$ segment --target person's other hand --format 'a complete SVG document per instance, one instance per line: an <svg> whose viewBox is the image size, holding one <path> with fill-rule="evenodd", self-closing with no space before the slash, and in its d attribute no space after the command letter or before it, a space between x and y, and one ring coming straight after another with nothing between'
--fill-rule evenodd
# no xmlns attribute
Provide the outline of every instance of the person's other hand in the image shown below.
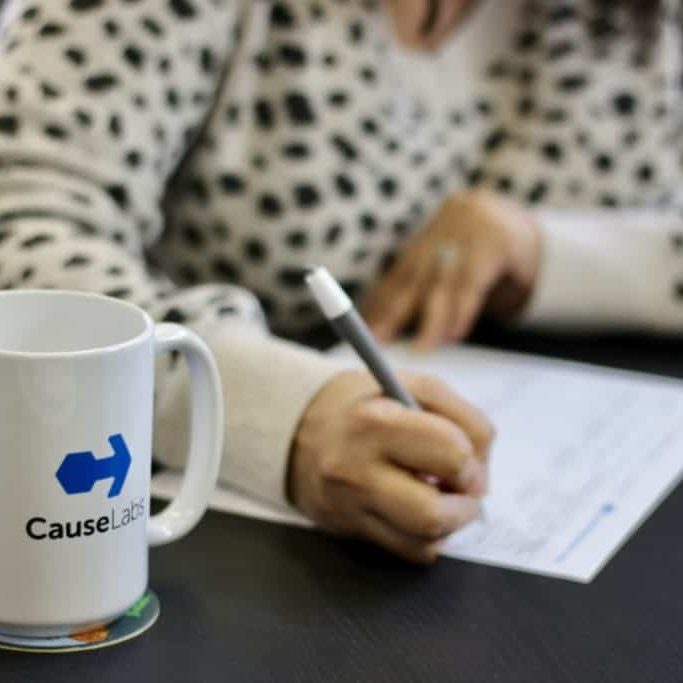
<svg viewBox="0 0 683 683"><path fill-rule="evenodd" d="M364 307L364 314L372 330L381 342L391 342L409 322L419 321L416 344L419 348L430 349L446 342L460 340L467 335L480 315L485 311L504 317L513 315L522 309L534 289L540 262L541 236L533 216L521 206L490 192L478 190L458 193L447 200L435 217L400 253L395 264L370 293Z"/></svg>
<svg viewBox="0 0 683 683"><path fill-rule="evenodd" d="M406 386L424 408L423 412L411 410L396 401L383 397L375 379L366 371L346 371L333 378L311 402L298 428L291 455L288 486L291 501L324 529L336 534L370 540L409 561L420 563L433 562L445 537L476 518L480 511L480 499L487 491L487 459L493 436L492 428L480 411L454 394L439 380L415 374L402 375Z"/></svg>

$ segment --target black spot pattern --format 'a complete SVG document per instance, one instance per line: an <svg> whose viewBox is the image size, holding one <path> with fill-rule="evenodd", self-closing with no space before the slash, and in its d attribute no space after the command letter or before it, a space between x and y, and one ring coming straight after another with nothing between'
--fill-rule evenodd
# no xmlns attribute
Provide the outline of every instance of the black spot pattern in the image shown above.
<svg viewBox="0 0 683 683"><path fill-rule="evenodd" d="M106 290L102 293L106 296L114 298L122 299L126 299L131 296L132 292L129 288L123 287L119 287Z"/></svg>
<svg viewBox="0 0 683 683"><path fill-rule="evenodd" d="M308 233L304 230L295 230L285 234L285 241L288 247L295 250L303 249L307 247L309 242Z"/></svg>
<svg viewBox="0 0 683 683"><path fill-rule="evenodd" d="M573 75L564 76L558 79L557 85L560 90L566 93L571 93L579 91L585 88L589 82L588 76L584 74L571 74Z"/></svg>
<svg viewBox="0 0 683 683"><path fill-rule="evenodd" d="M64 52L64 57L76 66L80 66L86 63L87 60L85 52L83 50L76 47L67 47Z"/></svg>
<svg viewBox="0 0 683 683"><path fill-rule="evenodd" d="M258 126L264 129L272 129L275 125L276 122L274 110L268 99L260 98L255 102L254 109L256 121Z"/></svg>
<svg viewBox="0 0 683 683"><path fill-rule="evenodd" d="M282 152L284 157L285 157L289 160L297 161L296 160L308 159L311 154L310 148L305 143L292 143L284 146Z"/></svg>
<svg viewBox="0 0 683 683"><path fill-rule="evenodd" d="M636 111L638 104L636 97L632 93L626 92L618 93L614 98L614 109L621 115L631 115Z"/></svg>
<svg viewBox="0 0 683 683"><path fill-rule="evenodd" d="M244 180L240 175L232 173L227 173L220 176L219 183L221 190L226 194L241 194L246 189L246 184Z"/></svg>
<svg viewBox="0 0 683 683"><path fill-rule="evenodd" d="M158 20L153 17L149 16L142 17L141 24L142 26L148 34L155 38L159 38L163 37L165 32L163 27Z"/></svg>
<svg viewBox="0 0 683 683"><path fill-rule="evenodd" d="M105 0L70 0L70 8L75 11L78 12L88 11L101 8L105 5Z"/></svg>
<svg viewBox="0 0 683 683"><path fill-rule="evenodd" d="M60 125L56 124L49 124L44 127L44 132L47 137L57 140L65 140L69 138L69 132L65 128Z"/></svg>
<svg viewBox="0 0 683 683"><path fill-rule="evenodd" d="M220 280L231 282L233 282L237 280L239 276L239 271L233 262L226 258L217 258L213 264L213 274Z"/></svg>
<svg viewBox="0 0 683 683"><path fill-rule="evenodd" d="M294 192L295 200L299 207L303 209L311 209L317 207L321 201L321 195L315 186L311 184L302 184L294 187Z"/></svg>
<svg viewBox="0 0 683 683"><path fill-rule="evenodd" d="M16 135L19 129L19 121L16 115L0 115L0 135Z"/></svg>
<svg viewBox="0 0 683 683"><path fill-rule="evenodd" d="M34 235L20 242L20 248L26 250L31 250L36 248L47 244L53 242L54 238L52 235L45 233L39 233L41 234Z"/></svg>
<svg viewBox="0 0 683 683"><path fill-rule="evenodd" d="M651 148L677 111L658 80L657 50L641 44L619 58L612 45L623 38L623 29L609 13L578 12L573 0L541 4L522 0L521 20L508 27L504 39L488 41L491 54L469 90L448 86L430 96L403 92L384 58L386 47L375 22L382 3L344 0L272 0L264 5L268 26L256 42L252 26L217 0L35 0L22 11L1 50L10 67L0 75L0 152L27 139L78 160L78 188L64 193L74 227L74 247L58 253L58 272L43 273L40 258L64 239L56 232L0 228L0 270L3 248L26 252L9 278L14 286L60 284L60 271L111 295L155 307L160 320L190 324L205 314L229 321L245 308L224 284L253 284L276 330L289 331L318 319L301 277L305 262L324 261L357 296L400 251L402 242L424 226L453 188L487 187L535 208L549 205L622 207L675 204L679 152ZM184 287L219 283L210 301L185 296ZM683 231L666 237L669 248L683 253ZM670 283L683 305L683 283ZM50 58L31 57L43 47ZM97 159L91 174L80 171ZM44 216L31 205L25 214Z"/></svg>
<svg viewBox="0 0 683 683"><path fill-rule="evenodd" d="M190 0L169 0L169 6L175 16L183 20L191 19L195 17L197 13L195 6Z"/></svg>
<svg viewBox="0 0 683 683"><path fill-rule="evenodd" d="M285 98L285 106L288 114L293 125L298 126L308 126L313 125L316 121L316 116L309 99L304 93L290 93Z"/></svg>
<svg viewBox="0 0 683 683"><path fill-rule="evenodd" d="M284 29L292 29L296 24L295 16L290 8L288 3L282 2L273 2L271 10L270 19L271 25L277 28Z"/></svg>
<svg viewBox="0 0 683 683"><path fill-rule="evenodd" d="M88 112L82 109L78 109L74 111L74 117L77 122L78 123L85 128L91 127L93 123L93 119L92 115Z"/></svg>
<svg viewBox="0 0 683 683"><path fill-rule="evenodd" d="M283 212L283 205L281 200L274 194L266 193L260 197L258 201L259 207L259 211L265 216L269 218L275 218L280 216Z"/></svg>
<svg viewBox="0 0 683 683"><path fill-rule="evenodd" d="M144 51L138 46L132 44L126 46L123 51L123 56L127 63L137 69L141 69L144 65L146 57Z"/></svg>
<svg viewBox="0 0 683 683"><path fill-rule="evenodd" d="M127 188L122 185L110 185L105 188L107 193L121 209L126 210L129 204L129 197Z"/></svg>
<svg viewBox="0 0 683 683"><path fill-rule="evenodd" d="M162 321L179 324L183 324L188 321L188 317L181 309L174 307L167 311L167 313L162 317Z"/></svg>
<svg viewBox="0 0 683 683"><path fill-rule="evenodd" d="M307 62L307 57L305 51L300 47L294 44L286 43L288 44L282 44L279 48L278 54L280 62L286 65L294 67L304 67Z"/></svg>
<svg viewBox="0 0 683 683"><path fill-rule="evenodd" d="M46 82L42 82L39 87L43 97L47 100L58 98L61 96L61 91L54 85L50 83Z"/></svg>
<svg viewBox="0 0 683 683"><path fill-rule="evenodd" d="M63 35L67 30L65 26L58 23L50 22L42 25L39 30L39 35L44 38L54 38Z"/></svg>
<svg viewBox="0 0 683 683"><path fill-rule="evenodd" d="M88 77L85 81L85 86L90 92L98 94L107 92L118 85L119 81L117 76L111 73L105 73L96 74Z"/></svg>

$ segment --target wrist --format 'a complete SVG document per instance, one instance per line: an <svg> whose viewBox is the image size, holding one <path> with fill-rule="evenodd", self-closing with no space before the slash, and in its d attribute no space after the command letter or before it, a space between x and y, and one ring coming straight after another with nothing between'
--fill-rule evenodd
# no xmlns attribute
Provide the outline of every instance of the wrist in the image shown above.
<svg viewBox="0 0 683 683"><path fill-rule="evenodd" d="M520 260L520 296L512 313L514 315L520 315L529 303L538 284L541 268L543 249L543 235L540 222L536 215L525 210L521 219L524 224L524 228L521 232L521 250L524 255Z"/></svg>
<svg viewBox="0 0 683 683"><path fill-rule="evenodd" d="M515 202L502 200L502 225L506 249L504 249L506 265L501 279L490 294L488 311L496 316L503 318L514 318L522 315L532 300L540 278L543 256L543 233L541 224L536 215Z"/></svg>
<svg viewBox="0 0 683 683"><path fill-rule="evenodd" d="M331 376L327 381L311 399L304 410L294 432L290 447L286 477L286 495L289 502L300 509L306 511L307 476L312 472L322 445L332 440L332 431L339 422L346 402L345 398L353 388L358 386L359 376L366 375L360 370L342 370Z"/></svg>

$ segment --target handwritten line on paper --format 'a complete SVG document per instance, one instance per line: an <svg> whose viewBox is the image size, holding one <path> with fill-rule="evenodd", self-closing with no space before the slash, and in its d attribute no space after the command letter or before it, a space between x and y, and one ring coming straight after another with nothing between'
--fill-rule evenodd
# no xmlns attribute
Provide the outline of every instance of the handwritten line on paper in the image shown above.
<svg viewBox="0 0 683 683"><path fill-rule="evenodd" d="M605 503L583 529L579 533L557 557L555 562L559 563L563 562L570 554L600 523L607 515L612 514L615 510L615 506L610 503Z"/></svg>

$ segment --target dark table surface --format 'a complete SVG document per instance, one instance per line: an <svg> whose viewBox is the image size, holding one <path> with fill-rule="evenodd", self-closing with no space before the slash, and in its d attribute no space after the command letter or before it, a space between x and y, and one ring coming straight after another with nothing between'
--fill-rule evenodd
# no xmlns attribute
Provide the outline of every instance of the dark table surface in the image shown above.
<svg viewBox="0 0 683 683"><path fill-rule="evenodd" d="M156 627L138 639L113 649L83 654L55 656L0 653L0 682L99 683L311 681L315 682L358 681L383 682L418 681L560 683L567 681L635 683L683 681L683 543L680 539L683 516L683 493L675 491L590 586L444 559L430 569L412 568L364 545L337 541L315 532L287 528L210 512L195 533L177 544L151 552L151 582L161 598L162 615ZM479 340L512 348L683 377L683 344L630 338L566 340L482 332Z"/></svg>

